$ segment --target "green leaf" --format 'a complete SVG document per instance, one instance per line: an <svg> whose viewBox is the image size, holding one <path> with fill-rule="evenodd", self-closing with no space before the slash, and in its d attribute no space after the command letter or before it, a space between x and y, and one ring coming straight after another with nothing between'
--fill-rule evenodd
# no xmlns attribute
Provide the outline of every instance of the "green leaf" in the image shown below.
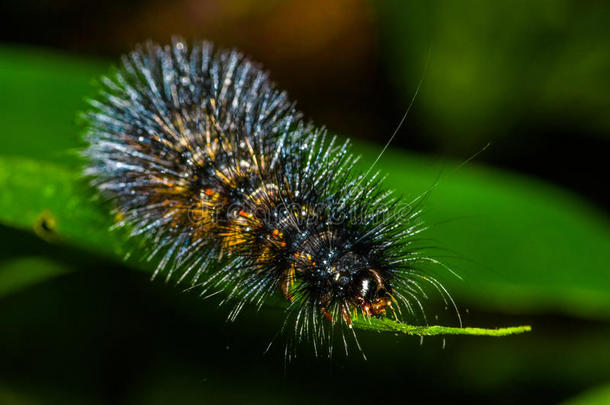
<svg viewBox="0 0 610 405"><path fill-rule="evenodd" d="M29 230L50 242L64 242L99 254L120 257L126 253L125 243L115 234L108 231L113 222L109 215L109 208L98 201L77 169L69 169L50 162L41 162L23 158L0 157L0 187L5 191L0 196L0 220L3 224Z"/></svg>
<svg viewBox="0 0 610 405"><path fill-rule="evenodd" d="M48 258L44 257L19 257L4 260L0 262L0 298L10 293L15 293L34 284L42 282L50 278L68 273L71 269Z"/></svg>
<svg viewBox="0 0 610 405"><path fill-rule="evenodd" d="M127 252L129 244L125 243L126 235L108 230L113 221L107 216L108 208L95 203L89 196L89 190L77 171L65 169L55 164L15 158L0 158L0 188L12 191L0 197L0 222L24 229L30 229L43 238L52 242L61 241L119 259ZM354 326L365 329L371 329L372 325L380 324L379 330L421 335L443 334L442 333L498 336L507 334L524 332L529 327L509 328L498 330L487 330L476 328L450 328L438 326L424 327L409 326L389 319L382 322L378 320L357 321ZM2 281L10 281L4 288L8 291L15 282L15 271L9 271L6 278L0 272L0 295L2 291ZM47 276L59 272L57 268L47 267ZM152 263L141 264L151 270L155 267Z"/></svg>
<svg viewBox="0 0 610 405"><path fill-rule="evenodd" d="M588 390L584 393L579 395L576 397L562 403L564 405L607 405L610 401L610 385L604 385L606 386L599 387L592 389Z"/></svg>
<svg viewBox="0 0 610 405"><path fill-rule="evenodd" d="M1 44L0 49L0 117L2 117L1 154L11 156L25 156L60 163L64 165L74 165L78 162L77 149L84 144L76 124L77 112L86 108L85 98L92 94L93 84L105 68L105 64L96 63L73 56L63 55L42 49L33 49L11 48Z"/></svg>

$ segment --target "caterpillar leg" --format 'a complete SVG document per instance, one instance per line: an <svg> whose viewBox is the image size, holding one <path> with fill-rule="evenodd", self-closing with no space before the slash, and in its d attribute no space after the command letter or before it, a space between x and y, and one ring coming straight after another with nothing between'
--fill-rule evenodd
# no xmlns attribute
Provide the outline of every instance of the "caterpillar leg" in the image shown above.
<svg viewBox="0 0 610 405"><path fill-rule="evenodd" d="M342 306L341 309L341 314L344 321L351 327L353 326L353 323L350 315L348 310L346 306ZM334 323L334 320L332 316L328 311L326 307L322 306L324 307L321 307L321 313L332 323Z"/></svg>
<svg viewBox="0 0 610 405"><path fill-rule="evenodd" d="M287 300L291 302L295 299L294 298L291 293L292 286L294 282L295 273L294 266L292 266L287 270L286 270L283 276L281 286L282 291Z"/></svg>
<svg viewBox="0 0 610 405"><path fill-rule="evenodd" d="M321 307L321 312L331 323L335 323L334 322L332 315L328 312L326 307L322 306L324 307Z"/></svg>
<svg viewBox="0 0 610 405"><path fill-rule="evenodd" d="M341 313L344 320L348 325L350 327L354 326L353 325L351 317L348 310L347 306L342 306L341 309Z"/></svg>

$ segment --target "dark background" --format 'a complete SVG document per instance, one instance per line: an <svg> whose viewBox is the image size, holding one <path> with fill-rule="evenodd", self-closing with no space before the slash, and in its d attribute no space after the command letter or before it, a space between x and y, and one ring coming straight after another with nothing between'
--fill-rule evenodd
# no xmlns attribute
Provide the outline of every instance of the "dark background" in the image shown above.
<svg viewBox="0 0 610 405"><path fill-rule="evenodd" d="M383 144L389 139L422 78L423 84L408 119L391 146L462 162L491 143L475 161L536 177L580 194L605 212L610 202L607 192L610 113L610 5L606 2L549 1L453 2L336 0L282 1L237 0L100 2L5 0L1 7L0 39L10 46L44 48L108 63L147 38L166 43L173 34L238 48L264 64L280 87L286 89L308 118L338 134ZM351 403L424 402L450 399L500 403L556 403L609 379L608 323L554 313L497 315L477 307L469 313L469 324L537 324L536 334L525 342L516 337L487 341L466 337L420 339L362 333L369 361L357 357L317 360L306 349L295 364L285 367L280 346L262 355L282 316L245 313L236 324L226 324L214 301L201 302L195 294L181 294L171 286L147 282L147 276L74 250L53 248L29 234L1 228L2 238L37 254L60 258L75 268L86 267L88 271L69 274L2 299L0 306L0 403Z"/></svg>

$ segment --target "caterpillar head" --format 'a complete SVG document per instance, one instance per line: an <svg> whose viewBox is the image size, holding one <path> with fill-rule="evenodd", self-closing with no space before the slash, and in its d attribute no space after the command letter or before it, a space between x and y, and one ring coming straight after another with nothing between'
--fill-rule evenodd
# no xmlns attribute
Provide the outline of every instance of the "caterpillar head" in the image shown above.
<svg viewBox="0 0 610 405"><path fill-rule="evenodd" d="M377 315L385 313L386 307L391 306L391 299L389 295L388 288L381 275L376 269L368 269L357 274L352 281L351 290L351 301L356 302L364 314L369 315Z"/></svg>
<svg viewBox="0 0 610 405"><path fill-rule="evenodd" d="M321 313L334 323L338 314L349 325L351 325L351 313L358 312L368 316L382 315L392 301L390 296L391 288L387 272L379 269L372 264L371 260L367 255L348 250L344 252L331 251L318 251L316 257L319 261L311 260L310 264L313 268L300 274L306 274L306 282L309 295L319 302Z"/></svg>
<svg viewBox="0 0 610 405"><path fill-rule="evenodd" d="M375 269L376 266L372 266L370 260L364 255L348 251L336 260L332 269L332 275L334 294L337 298L343 301L345 305L352 309L357 308L367 315L378 315L384 313L388 305L391 305L391 300L389 296L390 287L389 282L382 271Z"/></svg>

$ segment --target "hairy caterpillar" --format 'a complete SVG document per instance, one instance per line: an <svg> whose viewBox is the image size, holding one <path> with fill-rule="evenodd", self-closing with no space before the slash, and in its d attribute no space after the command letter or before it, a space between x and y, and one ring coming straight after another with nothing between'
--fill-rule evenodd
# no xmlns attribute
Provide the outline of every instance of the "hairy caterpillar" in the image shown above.
<svg viewBox="0 0 610 405"><path fill-rule="evenodd" d="M310 335L315 345L332 338L334 330L351 331L353 317L399 316L403 313L423 312L421 283L428 282L444 294L445 290L437 280L418 269L418 264L430 259L416 249L417 235L424 229L417 204L404 204L381 186L380 176L355 173L356 157L349 153L348 141L339 145L322 131L305 122L285 93L278 90L262 69L234 50L215 51L207 41L188 48L182 40L176 39L168 47L149 43L123 57L121 66L101 81L101 90L88 113L86 174L93 177L92 184L116 202L119 226L128 226L132 235L145 235L150 246L150 257L160 257L156 275L163 270L168 280L179 272L178 281L188 279L205 292L225 290L226 299L235 303L229 317L233 320L248 302L260 306L269 295L281 293L288 300L287 313L298 342Z"/></svg>

